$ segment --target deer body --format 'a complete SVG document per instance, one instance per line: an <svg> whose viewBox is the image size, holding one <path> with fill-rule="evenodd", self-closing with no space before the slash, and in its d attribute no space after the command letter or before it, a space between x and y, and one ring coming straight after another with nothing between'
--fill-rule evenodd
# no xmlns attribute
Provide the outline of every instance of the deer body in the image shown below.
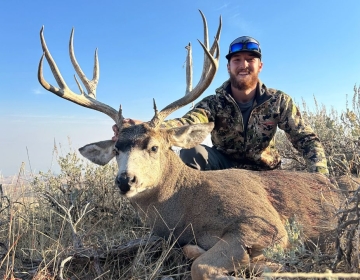
<svg viewBox="0 0 360 280"><path fill-rule="evenodd" d="M184 146L197 144L212 128L212 124L201 124L169 129L154 129L145 123L122 129L115 147L119 169L116 182L122 194L126 196L137 210L144 222L152 228L154 234L166 238L172 237L181 246L195 244L205 251L194 262L192 268L193 279L214 279L226 272L233 271L236 265L248 265L261 259L263 250L275 244L285 247L289 244L285 223L289 219L294 219L302 225L304 234L323 249L325 243L331 239L332 233L336 226L335 212L341 200L340 191L334 187L324 175L320 174L279 170L273 171L254 171L235 169L212 171L198 171L186 166L171 149L172 145ZM112 157L109 155L103 156L110 148L100 147L94 142L80 149L81 154L93 161L103 164L99 159ZM114 145L110 140L108 146ZM247 253L251 247L251 254Z"/></svg>
<svg viewBox="0 0 360 280"><path fill-rule="evenodd" d="M316 240L321 233L334 229L336 222L334 218L335 210L339 203L339 197L333 186L329 184L327 179L322 175L298 172L280 171L264 171L260 172L234 169L215 171L200 171L194 170L184 165L173 182L174 174L163 174L172 178L172 183L166 180L149 191L130 198L132 203L146 223L152 227L155 234L162 237L170 237L171 230L181 247L194 241L203 249L208 250L226 233L234 232L243 239L243 245L266 248L275 242L283 240L284 246L287 242L287 235L284 225L286 220L296 217L297 221L304 226L304 234ZM170 151L169 158L176 162L180 159Z"/></svg>

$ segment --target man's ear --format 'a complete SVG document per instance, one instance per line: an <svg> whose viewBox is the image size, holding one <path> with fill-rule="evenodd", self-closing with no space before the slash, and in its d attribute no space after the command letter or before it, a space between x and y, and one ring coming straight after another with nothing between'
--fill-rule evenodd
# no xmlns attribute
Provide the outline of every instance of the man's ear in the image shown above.
<svg viewBox="0 0 360 280"><path fill-rule="evenodd" d="M185 125L180 127L172 128L167 130L169 138L168 138L172 146L175 146L188 149L200 144L213 129L215 123L203 123L201 124Z"/></svg>
<svg viewBox="0 0 360 280"><path fill-rule="evenodd" d="M106 165L115 155L113 151L114 150L115 142L111 140L104 140L106 141L102 141L94 143L89 144L79 149L79 151L83 156L91 161L96 164L101 165Z"/></svg>
<svg viewBox="0 0 360 280"><path fill-rule="evenodd" d="M263 62L259 59L259 74L262 70L263 66Z"/></svg>

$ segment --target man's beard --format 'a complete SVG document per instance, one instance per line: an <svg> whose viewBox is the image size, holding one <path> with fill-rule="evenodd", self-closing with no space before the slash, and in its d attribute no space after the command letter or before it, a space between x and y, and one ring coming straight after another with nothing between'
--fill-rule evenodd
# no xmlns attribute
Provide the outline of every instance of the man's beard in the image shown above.
<svg viewBox="0 0 360 280"><path fill-rule="evenodd" d="M245 82L244 80L240 81L237 80L236 75L230 72L229 74L230 76L230 81L232 86L239 90L246 90L255 87L258 81L258 77L256 74L252 73L250 75L250 79L247 79Z"/></svg>

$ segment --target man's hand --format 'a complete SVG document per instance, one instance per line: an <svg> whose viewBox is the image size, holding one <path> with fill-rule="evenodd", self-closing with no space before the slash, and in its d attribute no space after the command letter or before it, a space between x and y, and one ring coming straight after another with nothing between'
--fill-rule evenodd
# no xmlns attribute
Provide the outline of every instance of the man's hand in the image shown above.
<svg viewBox="0 0 360 280"><path fill-rule="evenodd" d="M134 125L136 125L142 123L142 121L128 118L124 118L126 119L123 119L123 124ZM112 141L116 142L118 140L119 132L118 126L115 123L112 127L113 133L114 131L114 136L112 137Z"/></svg>
<svg viewBox="0 0 360 280"><path fill-rule="evenodd" d="M330 173L326 173L316 172L316 174L319 174L327 179L327 181L336 186L337 186L337 182L336 177L333 177L335 176L328 174Z"/></svg>
<svg viewBox="0 0 360 280"><path fill-rule="evenodd" d="M114 124L112 127L112 129L114 133L114 135L111 140L115 142L117 142L119 133L119 130L117 124Z"/></svg>

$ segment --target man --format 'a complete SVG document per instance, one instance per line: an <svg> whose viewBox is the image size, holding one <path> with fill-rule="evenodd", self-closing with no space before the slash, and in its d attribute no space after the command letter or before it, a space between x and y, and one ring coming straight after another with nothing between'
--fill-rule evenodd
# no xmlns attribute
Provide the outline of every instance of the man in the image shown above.
<svg viewBox="0 0 360 280"><path fill-rule="evenodd" d="M184 149L180 150L180 156L187 165L200 170L213 170L231 168L242 168L256 170L270 170L280 167L281 161L280 155L275 148L274 137L277 127L284 130L292 144L304 156L309 172L317 172L328 175L327 163L323 147L318 138L308 124L304 120L290 96L279 90L268 88L260 81L258 76L262 69L261 50L259 42L250 36L242 36L233 41L229 47L229 51L226 57L228 61L227 68L230 78L217 89L215 95L208 96L201 101L190 111L181 118L167 121L162 124L166 127L172 127L189 124L214 122L215 126L211 134L212 147L200 145L190 149ZM137 123L133 119L129 123Z"/></svg>

